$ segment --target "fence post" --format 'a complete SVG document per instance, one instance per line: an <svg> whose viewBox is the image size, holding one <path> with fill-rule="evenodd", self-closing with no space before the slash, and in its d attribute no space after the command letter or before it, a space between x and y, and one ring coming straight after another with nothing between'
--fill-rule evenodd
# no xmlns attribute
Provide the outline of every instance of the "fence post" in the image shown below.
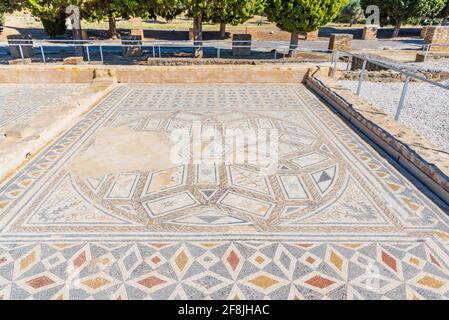
<svg viewBox="0 0 449 320"><path fill-rule="evenodd" d="M43 63L46 64L46 59L43 47L43 45L40 46L42 58L43 59Z"/></svg>
<svg viewBox="0 0 449 320"><path fill-rule="evenodd" d="M158 44L158 48L159 58L161 58L161 51L160 44Z"/></svg>
<svg viewBox="0 0 449 320"><path fill-rule="evenodd" d="M367 60L363 60L362 68L360 73L359 75L359 79L356 94L357 95L359 96L360 95L363 79L364 73L366 68Z"/></svg>
<svg viewBox="0 0 449 320"><path fill-rule="evenodd" d="M431 44L428 44L427 43L425 52L424 57L424 63L427 59L427 57L430 50Z"/></svg>
<svg viewBox="0 0 449 320"><path fill-rule="evenodd" d="M91 59L90 61L90 56L89 45L86 45L86 52L88 61L90 64Z"/></svg>
<svg viewBox="0 0 449 320"><path fill-rule="evenodd" d="M155 47L154 42L152 48L153 58L155 58Z"/></svg>
<svg viewBox="0 0 449 320"><path fill-rule="evenodd" d="M339 50L336 50L335 52L333 70L333 80L335 80L336 79L337 65L339 58L339 54L340 56Z"/></svg>
<svg viewBox="0 0 449 320"><path fill-rule="evenodd" d="M218 45L217 50L217 58L220 59L221 57L220 51L220 47Z"/></svg>
<svg viewBox="0 0 449 320"><path fill-rule="evenodd" d="M104 64L104 59L102 45L100 44L99 48L100 52L100 56L102 64Z"/></svg>
<svg viewBox="0 0 449 320"><path fill-rule="evenodd" d="M409 76L407 76L405 80L403 88L401 94L400 100L398 106L396 110L396 113L394 117L394 120L399 120L400 113L404 103L408 88L408 85L411 77Z"/></svg>
<svg viewBox="0 0 449 320"><path fill-rule="evenodd" d="M19 42L19 49L22 61L23 64L25 64L23 51L22 46Z"/></svg>

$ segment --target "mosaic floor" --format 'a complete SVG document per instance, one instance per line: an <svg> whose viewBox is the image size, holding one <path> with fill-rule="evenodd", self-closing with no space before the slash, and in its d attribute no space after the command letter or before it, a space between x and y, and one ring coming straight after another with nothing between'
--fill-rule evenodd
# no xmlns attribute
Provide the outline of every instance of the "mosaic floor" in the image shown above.
<svg viewBox="0 0 449 320"><path fill-rule="evenodd" d="M8 85L2 84L0 87L0 128L11 125L20 119L30 119L38 113L40 107L60 101L64 101L64 97L73 92L77 92L81 89L87 87L87 85L77 84L72 84L68 85L64 84L50 85L41 84L35 85Z"/></svg>
<svg viewBox="0 0 449 320"><path fill-rule="evenodd" d="M75 126L39 154L14 176L0 185L0 299L382 299L449 299L449 244L448 209L437 206L314 97L306 88L298 85L128 85L119 87ZM174 165L167 161L169 135L179 129L192 137L198 131L224 132L228 129L273 129L278 131L278 161L273 172L267 173L258 165L234 163L199 163Z"/></svg>

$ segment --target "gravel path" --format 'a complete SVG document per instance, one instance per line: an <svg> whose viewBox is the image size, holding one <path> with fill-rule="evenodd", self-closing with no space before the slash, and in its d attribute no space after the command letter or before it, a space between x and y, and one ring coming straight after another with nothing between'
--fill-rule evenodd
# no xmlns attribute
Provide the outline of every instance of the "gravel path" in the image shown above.
<svg viewBox="0 0 449 320"><path fill-rule="evenodd" d="M415 65L420 67L428 69L445 71L449 72L449 59L442 59L438 60L422 62L416 63L418 62L410 63L411 65Z"/></svg>
<svg viewBox="0 0 449 320"><path fill-rule="evenodd" d="M426 83L412 83L409 84L409 88L405 103L401 113L399 121L415 131L420 133L437 145L449 152L449 91ZM384 83L364 82L362 86L361 96L375 105L382 108L389 114L393 116L398 104L403 85L402 83ZM357 85L357 81L353 81L341 80L340 83L355 92Z"/></svg>

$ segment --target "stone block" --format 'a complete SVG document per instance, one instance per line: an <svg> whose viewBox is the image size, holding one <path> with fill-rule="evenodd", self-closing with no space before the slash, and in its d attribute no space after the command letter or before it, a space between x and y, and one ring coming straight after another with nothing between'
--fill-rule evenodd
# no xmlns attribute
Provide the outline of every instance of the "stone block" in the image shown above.
<svg viewBox="0 0 449 320"><path fill-rule="evenodd" d="M352 49L352 45L353 35L351 34L336 34L334 33L330 35L329 47L327 48L332 51L337 50L345 51L349 51Z"/></svg>
<svg viewBox="0 0 449 320"><path fill-rule="evenodd" d="M363 59L356 57L352 57L351 66L351 71L354 71L362 69L363 63ZM389 69L368 61L367 62L365 68L366 71L376 71L389 70Z"/></svg>
<svg viewBox="0 0 449 320"><path fill-rule="evenodd" d="M416 55L415 62L424 62L425 60L425 55L421 53L417 53Z"/></svg>
<svg viewBox="0 0 449 320"><path fill-rule="evenodd" d="M362 39L365 40L376 40L377 38L377 36L378 26L366 26L363 28Z"/></svg>
<svg viewBox="0 0 449 320"><path fill-rule="evenodd" d="M250 56L251 54L251 47L252 35L250 34L233 34L232 46L232 50L233 56Z"/></svg>
<svg viewBox="0 0 449 320"><path fill-rule="evenodd" d="M439 45L448 45L448 46L432 46L431 49L433 51L438 51L442 50L444 51L449 49L449 31L449 26L430 26L432 27L427 27L427 31L425 33L424 41L426 44Z"/></svg>
<svg viewBox="0 0 449 320"><path fill-rule="evenodd" d="M63 64L66 65L78 65L83 63L84 62L84 58L81 56L74 56L76 57L72 57L64 58L63 60Z"/></svg>
<svg viewBox="0 0 449 320"><path fill-rule="evenodd" d="M26 59L21 60L23 59L17 59L9 60L8 63L10 65L14 65L27 64L31 64L32 62L31 58L24 58Z"/></svg>
<svg viewBox="0 0 449 320"><path fill-rule="evenodd" d="M420 33L420 38L425 39L429 26L423 26Z"/></svg>
<svg viewBox="0 0 449 320"><path fill-rule="evenodd" d="M89 40L88 31L86 30L81 30L81 39L84 40Z"/></svg>
<svg viewBox="0 0 449 320"><path fill-rule="evenodd" d="M122 38L123 52L123 56L126 57L137 57L142 55L142 37L138 35L132 35L128 36L123 36Z"/></svg>
<svg viewBox="0 0 449 320"><path fill-rule="evenodd" d="M144 38L145 40L144 31L143 29L132 29L130 35L133 36L140 36L142 41Z"/></svg>
<svg viewBox="0 0 449 320"><path fill-rule="evenodd" d="M30 35L10 35L8 36L7 37L9 46L10 54L15 58L22 58L22 53L24 58L30 58L34 56L35 54L33 45L33 41Z"/></svg>

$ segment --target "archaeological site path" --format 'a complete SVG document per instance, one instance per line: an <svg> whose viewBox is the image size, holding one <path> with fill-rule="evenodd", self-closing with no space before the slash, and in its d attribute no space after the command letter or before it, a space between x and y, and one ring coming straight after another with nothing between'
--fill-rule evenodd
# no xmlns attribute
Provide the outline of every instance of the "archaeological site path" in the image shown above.
<svg viewBox="0 0 449 320"><path fill-rule="evenodd" d="M120 85L101 103L83 116L81 121L52 142L24 166L0 185L0 299L175 299L234 299L380 299L449 299L449 223L447 208L438 206L433 197L419 189L302 85L274 84L163 84L157 85ZM170 134L177 129L192 135L198 130L223 133L230 129L274 129L279 133L278 162L274 171L267 174L258 165L235 163L189 163L174 165L167 160L172 149ZM19 114L11 111L11 119Z"/></svg>

